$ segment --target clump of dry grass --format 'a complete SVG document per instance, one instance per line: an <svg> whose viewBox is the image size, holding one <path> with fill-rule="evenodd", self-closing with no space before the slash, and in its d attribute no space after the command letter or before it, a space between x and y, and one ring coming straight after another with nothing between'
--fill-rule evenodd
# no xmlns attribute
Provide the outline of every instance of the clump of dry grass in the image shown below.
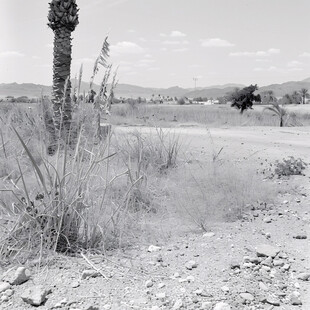
<svg viewBox="0 0 310 310"><path fill-rule="evenodd" d="M255 206L262 201L268 203L273 201L277 194L275 185L271 182L264 182L261 175L257 175L255 164L247 163L232 163L228 161L212 161L201 163L196 161L192 164L188 164L176 172L172 179L176 181L171 183L170 191L174 194L176 213L206 231L210 224L219 221L235 221L242 218L242 216L251 206ZM182 195L179 195L179 188L182 188Z"/></svg>

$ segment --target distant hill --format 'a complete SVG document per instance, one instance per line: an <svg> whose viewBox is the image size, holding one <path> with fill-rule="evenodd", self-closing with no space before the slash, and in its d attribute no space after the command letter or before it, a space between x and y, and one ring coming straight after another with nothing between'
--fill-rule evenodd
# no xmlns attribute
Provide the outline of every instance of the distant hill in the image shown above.
<svg viewBox="0 0 310 310"><path fill-rule="evenodd" d="M140 97L151 98L153 94L156 96L160 94L161 96L180 97L185 96L190 98L199 97L217 98L226 94L234 90L236 87L241 88L245 87L245 85L239 84L227 84L196 88L197 89L189 88L187 89L176 86L168 88L155 88L143 87L127 84L118 84L115 93L117 97L134 98ZM39 97L42 95L50 95L53 87L43 85L28 83L21 84L13 83L8 84L2 83L0 86L0 97L11 96L18 97L20 96ZM294 91L298 91L302 88L310 89L310 77L302 81L292 81L280 84L273 84L259 88L259 93L269 90L272 90L277 97L281 97L287 93L291 93ZM85 91L86 93L89 88L89 83L85 82L81 82L81 92ZM94 84L93 89L98 92L99 89L99 85ZM72 81L72 85L74 85L74 81Z"/></svg>

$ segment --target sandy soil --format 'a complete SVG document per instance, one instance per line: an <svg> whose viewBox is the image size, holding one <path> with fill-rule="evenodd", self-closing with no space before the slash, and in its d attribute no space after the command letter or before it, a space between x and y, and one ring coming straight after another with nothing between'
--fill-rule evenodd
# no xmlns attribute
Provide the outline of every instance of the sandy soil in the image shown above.
<svg viewBox="0 0 310 310"><path fill-rule="evenodd" d="M280 181L283 188L282 194L277 197L275 205L268 205L244 215L243 220L233 223L215 223L209 230L214 233L205 235L203 231L189 231L181 236L175 236L165 243L161 242L157 244L154 252L148 252L149 245L141 245L133 248L111 252L107 256L88 254L87 257L94 267L103 273L99 276L82 279L83 270L94 268L84 258L67 258L60 256L43 269L37 269L35 262L29 267L33 275L32 280L14 288L14 295L7 301L0 303L0 309L29 309L33 307L21 301L20 295L27 288L35 284L41 284L52 289L45 304L37 309L52 309L57 305L58 309L218 309L301 309L310 310L310 282L297 279L298 274L310 272L309 224L310 220L310 174L308 169L305 176L296 176L289 179ZM271 161L292 155L309 162L310 140L310 127L293 128L246 127L218 128L185 127L181 125L171 131L179 135L181 143L187 146L185 155L202 160L209 154L217 152L222 148L221 157L255 162L258 166L266 159ZM276 259L290 266L286 271L277 266L275 260L263 267L262 259L250 266L247 265L247 257L257 258L256 247L261 244L267 244L278 247L280 251ZM147 132L155 130L147 128L118 127L115 132L128 132L132 130ZM302 305L292 305L290 297L293 292L298 292ZM226 302L232 308L215 308L218 302ZM247 301L241 294L247 292L253 297L253 301ZM286 191L293 186L296 190L293 194ZM307 236L307 239L299 239L295 236Z"/></svg>

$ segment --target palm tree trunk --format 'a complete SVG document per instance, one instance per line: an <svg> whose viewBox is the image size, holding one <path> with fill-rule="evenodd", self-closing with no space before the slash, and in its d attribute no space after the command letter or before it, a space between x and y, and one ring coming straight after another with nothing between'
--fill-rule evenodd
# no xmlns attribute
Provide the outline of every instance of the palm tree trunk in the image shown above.
<svg viewBox="0 0 310 310"><path fill-rule="evenodd" d="M283 127L283 119L284 118L280 117L280 127Z"/></svg>
<svg viewBox="0 0 310 310"><path fill-rule="evenodd" d="M63 28L54 30L54 49L53 72L53 90L52 99L54 114L54 122L55 126L58 131L62 129L67 132L69 131L72 118L72 107L70 94L71 90L70 74L71 64L71 31L65 28Z"/></svg>

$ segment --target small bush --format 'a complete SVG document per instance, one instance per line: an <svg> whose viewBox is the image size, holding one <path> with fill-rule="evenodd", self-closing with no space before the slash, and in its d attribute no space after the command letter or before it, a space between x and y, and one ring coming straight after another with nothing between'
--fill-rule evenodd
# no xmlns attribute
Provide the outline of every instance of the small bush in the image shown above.
<svg viewBox="0 0 310 310"><path fill-rule="evenodd" d="M302 171L306 168L307 164L302 159L298 158L296 159L292 156L291 156L286 159L284 157L283 161L276 161L275 166L276 166L275 170L275 174L279 177L284 176L299 175L303 175Z"/></svg>
<svg viewBox="0 0 310 310"><path fill-rule="evenodd" d="M183 98L179 98L177 101L178 105L184 105L185 103L185 99L182 97Z"/></svg>

